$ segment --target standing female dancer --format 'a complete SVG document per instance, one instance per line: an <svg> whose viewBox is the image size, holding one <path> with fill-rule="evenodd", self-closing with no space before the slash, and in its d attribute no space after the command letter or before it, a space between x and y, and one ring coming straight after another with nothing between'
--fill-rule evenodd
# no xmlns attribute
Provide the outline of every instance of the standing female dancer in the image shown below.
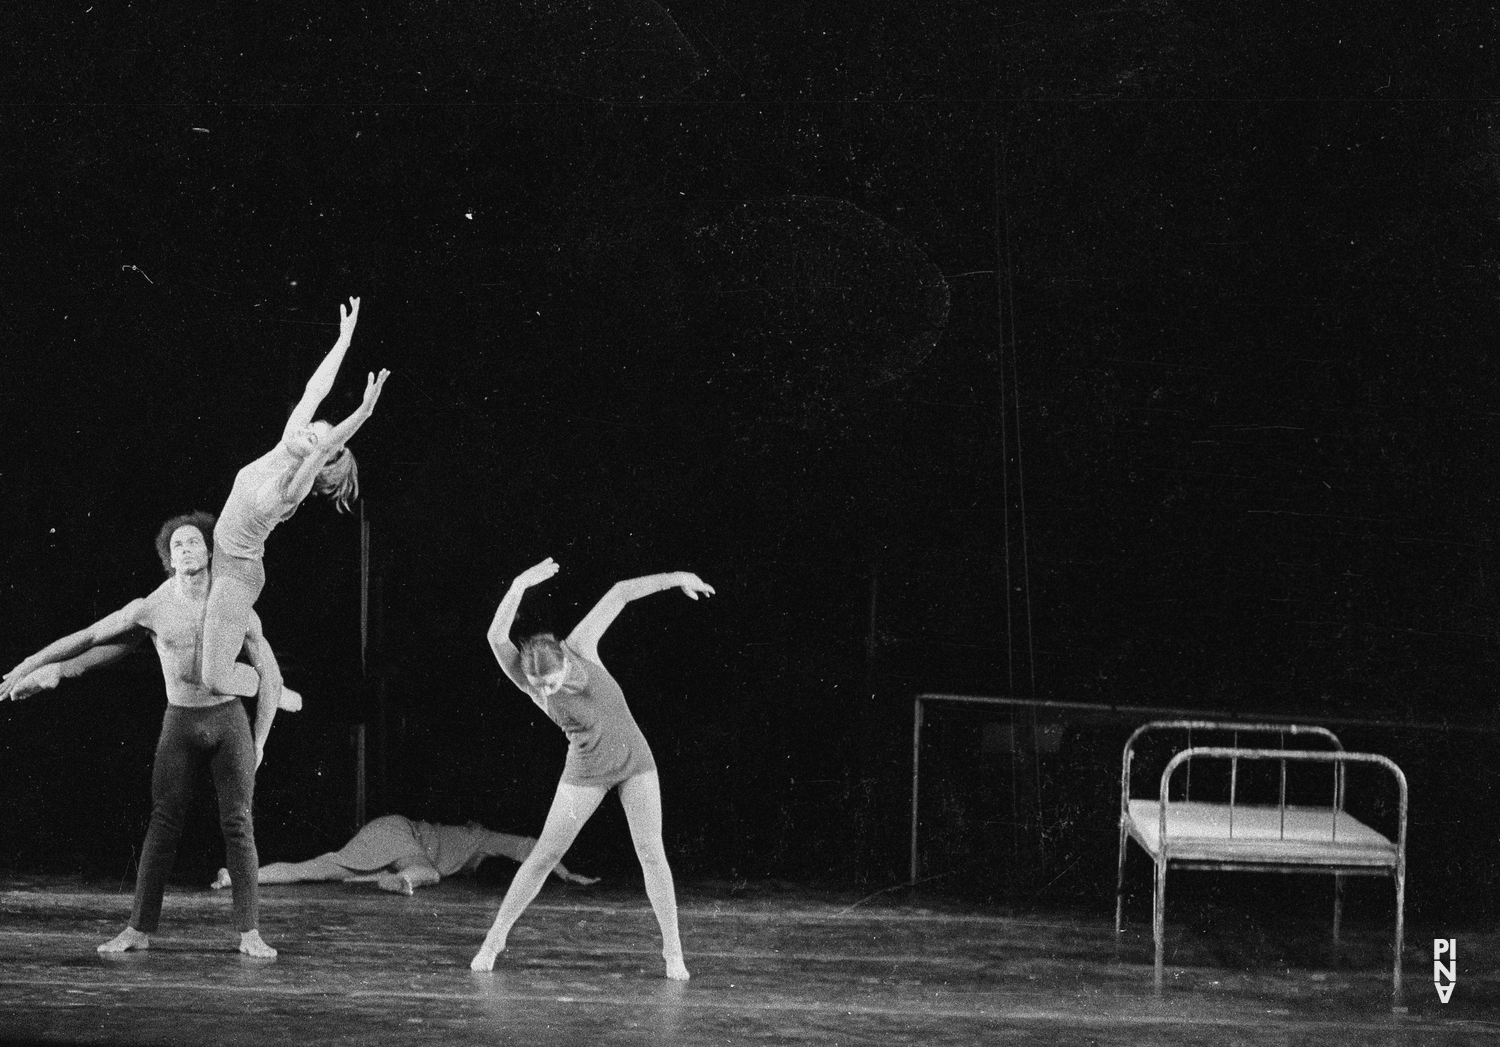
<svg viewBox="0 0 1500 1047"><path fill-rule="evenodd" d="M679 937L674 884L662 841L659 780L651 751L628 709L619 685L599 661L598 640L628 602L670 588L679 588L692 599L715 590L692 573L682 572L653 575L617 582L561 643L549 633L530 638L518 649L508 637L525 589L554 577L560 566L550 557L516 577L499 606L486 636L505 675L565 731L569 744L564 770L538 843L516 873L481 948L470 963L474 971L489 971L506 945L508 933L611 787L617 786L644 876L646 889L662 933L667 978L688 980Z"/></svg>
<svg viewBox="0 0 1500 1047"><path fill-rule="evenodd" d="M249 667L236 668L235 657L243 644L249 616L266 580L262 560L266 537L277 524L288 518L312 490L332 497L342 512L358 493L357 466L345 444L373 412L389 370L369 375L361 406L337 426L311 419L330 390L356 327L360 300L351 296L348 310L340 306L340 337L310 379L275 448L240 470L214 530L212 580L204 622L202 680L209 689L222 694L254 694L256 685Z"/></svg>

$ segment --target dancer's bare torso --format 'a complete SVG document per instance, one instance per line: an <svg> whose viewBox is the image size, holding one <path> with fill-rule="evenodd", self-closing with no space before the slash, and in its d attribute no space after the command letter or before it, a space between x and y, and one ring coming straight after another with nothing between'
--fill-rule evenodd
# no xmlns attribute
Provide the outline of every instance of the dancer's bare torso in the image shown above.
<svg viewBox="0 0 1500 1047"><path fill-rule="evenodd" d="M206 598L195 598L182 594L172 579L168 579L151 594L131 604L129 611L135 626L150 633L160 661L169 704L191 707L209 707L232 699L210 691L201 681L201 666L203 617Z"/></svg>

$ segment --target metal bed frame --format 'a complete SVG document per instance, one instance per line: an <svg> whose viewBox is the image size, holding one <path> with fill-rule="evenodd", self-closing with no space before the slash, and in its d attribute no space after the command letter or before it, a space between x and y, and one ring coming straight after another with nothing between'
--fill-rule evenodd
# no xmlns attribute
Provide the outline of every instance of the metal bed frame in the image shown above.
<svg viewBox="0 0 1500 1047"><path fill-rule="evenodd" d="M1125 859L1128 840L1133 838L1154 862L1153 933L1155 948L1154 984L1158 993L1163 985L1166 885L1168 868L1269 872L1326 872L1335 875L1333 936L1339 940L1343 875L1389 875L1395 880L1396 904L1393 970L1393 1009L1401 1011L1405 863L1408 795L1406 777L1396 764L1382 755L1345 751L1337 736L1323 727L1295 724L1178 720L1149 722L1136 730L1125 744L1122 758L1116 932L1122 929ZM1346 766L1351 763L1376 764L1390 770L1399 790L1399 829L1394 842L1344 813ZM1137 800L1138 811L1132 812L1130 789L1135 744L1146 732L1167 729L1186 730L1189 746L1172 756L1160 776L1157 800ZM1333 793L1328 807L1292 806L1286 800L1287 762L1332 764ZM1239 765L1240 761L1280 761L1280 798L1276 806L1236 803ZM1193 760L1228 760L1230 764L1229 802L1207 804L1189 800ZM1227 823L1228 832L1184 833L1181 828L1192 814ZM1281 748L1243 748L1238 745L1239 733L1281 735ZM1231 732L1234 745L1193 747L1192 731ZM1284 748L1287 734L1312 736L1331 742L1332 750ZM1179 768L1184 770L1184 799L1172 801L1168 791ZM1169 807L1181 810L1176 833L1169 835ZM1307 837L1308 825L1327 826L1327 836ZM1298 833L1287 839L1289 813ZM1241 836L1235 836L1236 811L1240 811ZM1247 822L1260 832L1244 833Z"/></svg>

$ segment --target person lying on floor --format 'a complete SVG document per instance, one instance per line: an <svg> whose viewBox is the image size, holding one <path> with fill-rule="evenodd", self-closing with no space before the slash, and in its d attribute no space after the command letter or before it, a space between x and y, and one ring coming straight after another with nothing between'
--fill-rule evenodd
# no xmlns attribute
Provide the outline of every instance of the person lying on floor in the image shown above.
<svg viewBox="0 0 1500 1047"><path fill-rule="evenodd" d="M532 853L536 839L492 831L472 821L462 826L442 825L412 820L400 815L386 815L370 821L341 849L300 863L276 862L259 867L258 884L280 884L315 881L374 882L381 889L410 896L415 888L438 883L441 878L462 872L473 873L486 858L502 856L521 863ZM599 879L571 872L559 861L551 872L564 881L584 885L596 884ZM221 868L211 887L219 890L232 884L228 869Z"/></svg>

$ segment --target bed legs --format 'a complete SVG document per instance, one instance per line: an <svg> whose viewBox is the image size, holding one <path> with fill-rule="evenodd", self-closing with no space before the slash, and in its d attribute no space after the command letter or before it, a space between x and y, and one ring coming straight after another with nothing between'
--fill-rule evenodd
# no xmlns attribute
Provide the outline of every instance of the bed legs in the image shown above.
<svg viewBox="0 0 1500 1047"><path fill-rule="evenodd" d="M1117 898L1115 918L1115 931L1118 936L1122 930L1123 902L1123 889L1125 870L1127 844L1128 840L1126 824L1122 816L1120 827L1117 881Z"/></svg>
<svg viewBox="0 0 1500 1047"><path fill-rule="evenodd" d="M1343 873L1334 873L1333 941L1337 944L1340 940L1341 920L1343 901Z"/></svg>
<svg viewBox="0 0 1500 1047"><path fill-rule="evenodd" d="M1402 1002L1402 957L1404 934L1404 895L1405 879L1404 854L1398 860L1394 878L1396 887L1396 907L1393 982L1393 1011L1402 1012L1406 1010Z"/></svg>
<svg viewBox="0 0 1500 1047"><path fill-rule="evenodd" d="M1167 864L1165 860L1157 860L1154 881L1153 920L1153 935L1155 946L1155 958L1154 981L1155 990L1160 993L1163 986L1163 971L1165 927L1165 903Z"/></svg>

